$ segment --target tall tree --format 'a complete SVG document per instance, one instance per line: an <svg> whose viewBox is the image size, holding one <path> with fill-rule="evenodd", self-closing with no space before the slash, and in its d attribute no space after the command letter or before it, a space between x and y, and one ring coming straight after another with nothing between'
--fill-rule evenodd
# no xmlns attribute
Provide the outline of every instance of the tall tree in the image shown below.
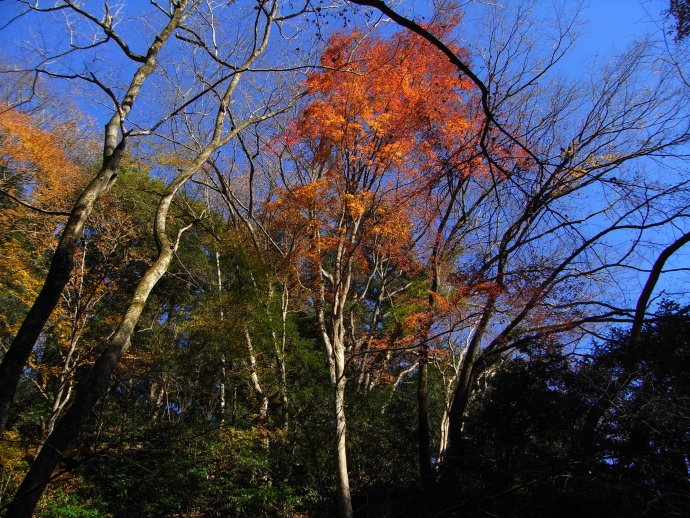
<svg viewBox="0 0 690 518"><path fill-rule="evenodd" d="M468 337L449 415L449 457L460 457L464 412L477 376L494 356L519 346L530 337L584 329L602 320L629 319L634 312L631 306L610 304L605 279L631 267L631 254L639 249L641 235L684 222L686 209L682 196L687 184L682 181L665 184L650 176L640 186L640 179L627 166L633 159L667 154L688 140L687 116L681 114L687 106L678 106L679 86L671 69L667 74L645 74L653 62L653 46L637 42L621 59L607 67L589 89L561 78L551 90L539 86L571 45L573 24L558 25L551 36L557 44L545 52L533 46L531 37L538 28L530 20L530 9L493 11L488 30L488 51L476 54L483 59L481 76L472 72L464 59L424 26L377 1L353 2L376 8L433 45L477 86L484 120L480 146L489 165L489 175L477 181L462 199L468 203L462 212L484 214L483 224L469 230L463 239L467 243L485 243L472 253L470 248L455 262L458 280L487 287L456 329ZM521 159L510 153L503 157L495 155L504 143L511 143L524 153ZM626 235L630 245L613 256L612 237ZM574 210L569 201L579 198L591 200L588 210ZM523 55L522 63L539 62L539 67L517 66L510 56ZM603 217L607 223L595 230L593 223ZM485 144L496 137L499 146L488 148ZM607 194L604 204L595 189ZM655 211L666 203L669 211Z"/></svg>
<svg viewBox="0 0 690 518"><path fill-rule="evenodd" d="M237 49L236 64L224 60L220 78L212 88L217 97L217 102L211 116L201 122L209 125L209 131L202 140L192 141L189 146L194 150L193 156L182 162L184 166L173 175L159 198L153 225L158 254L154 262L138 280L131 300L111 338L83 381L77 386L73 404L58 422L36 458L8 508L10 515L30 517L57 464L86 421L99 398L105 394L118 361L130 346L132 334L138 322L150 293L168 269L180 244L183 233L191 227L194 221L177 225L172 234L169 228L170 209L176 194L204 165L214 154L230 142L243 130L286 110L290 103L281 103L281 98L271 100L257 113L253 112L240 121L241 114L233 113L231 103L245 74L268 47L271 30L279 15L277 1L268 5L260 4L253 16L254 38L248 46ZM192 28L192 34L197 34L196 39L190 41L190 45L205 48L214 57L209 47ZM181 22L183 12L175 11L171 18ZM207 20L202 12L197 11L204 30ZM175 4L176 9L182 8L187 4Z"/></svg>
<svg viewBox="0 0 690 518"><path fill-rule="evenodd" d="M455 75L453 67L417 37L400 33L387 40L355 34L333 36L320 62L331 70L312 74L307 82L312 99L280 141L273 145L283 157L281 181L283 191L270 208L276 213L273 230L284 234L288 228L291 241L303 240L300 263L310 287L329 364L334 395L336 426L336 453L338 458L340 515L352 515L347 467L345 393L348 376L348 355L367 355L381 337L381 323L385 305L406 286L402 279L416 268L412 230L416 199L424 194L441 166L462 168L467 155L445 156L443 151L477 135L466 106L469 83ZM420 424L422 468L426 474L430 468L427 417L422 414ZM451 30L456 20L437 25L439 30ZM465 168L457 174L470 174Z"/></svg>
<svg viewBox="0 0 690 518"><path fill-rule="evenodd" d="M50 315L54 309L74 267L74 250L97 200L110 189L115 181L129 134L126 128L126 120L145 82L156 69L156 61L161 49L187 15L190 5L197 3L186 0L171 2L168 11L162 10L164 17L151 43L143 53L134 52L113 26L113 19L106 2L103 20L86 11L73 2L66 1L55 7L42 8L32 5L28 10L43 11L68 10L102 30L102 36L84 47L74 45L68 52L94 48L114 40L125 58L138 66L120 99L90 71L76 75L63 72L54 72L45 67L36 68L36 72L58 77L77 78L90 82L103 90L113 103L113 113L104 129L102 163L98 172L82 191L69 212L68 219L62 231L43 285L0 364L0 434L5 429L18 382L25 364Z"/></svg>

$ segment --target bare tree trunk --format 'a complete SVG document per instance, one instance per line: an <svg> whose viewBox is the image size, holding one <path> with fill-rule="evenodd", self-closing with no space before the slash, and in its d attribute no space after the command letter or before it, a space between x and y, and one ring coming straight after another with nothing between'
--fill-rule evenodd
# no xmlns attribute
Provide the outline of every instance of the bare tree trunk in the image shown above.
<svg viewBox="0 0 690 518"><path fill-rule="evenodd" d="M257 363L251 338L248 328L245 325L245 330L244 330L250 366L250 379L255 393L260 402L259 415L259 420L262 424L265 422L268 414L268 397L261 386L257 371ZM265 447L268 448L268 442L266 442Z"/></svg>
<svg viewBox="0 0 690 518"><path fill-rule="evenodd" d="M59 421L41 449L19 488L14 498L7 508L7 516L18 518L30 518L54 470L72 441L76 437L91 413L96 403L108 390L112 375L120 358L129 346L131 335L140 317L149 294L159 280L167 270L174 254L174 247L165 247L152 267L148 269L139 283L125 315L107 348L100 356L92 368L87 379L78 385L73 404Z"/></svg>
<svg viewBox="0 0 690 518"><path fill-rule="evenodd" d="M133 297L113 337L92 368L86 381L78 385L73 405L60 420L36 458L8 509L7 514L16 518L30 517L64 451L79 433L99 398L105 394L109 386L111 377L120 358L130 345L130 339L150 293L162 276L166 273L178 247L182 234L190 225L179 230L176 239L172 241L166 230L168 213L175 194L203 165L213 153L232 139L239 131L260 120L273 116L275 112L245 121L232 129L225 137L221 137L226 106L241 77L237 74L227 89L216 116L215 131L210 141L198 154L185 170L179 173L168 185L159 202L154 221L154 231L159 255L154 263L144 274L138 284Z"/></svg>
<svg viewBox="0 0 690 518"><path fill-rule="evenodd" d="M338 479L337 495L338 507L338 513L341 518L351 518L353 513L349 480L346 441L346 432L345 393L347 379L345 375L345 348L338 331L334 331L333 341L327 333L322 309L319 313L322 336L326 345L331 385L334 392L334 413L336 429L335 440L335 445Z"/></svg>
<svg viewBox="0 0 690 518"><path fill-rule="evenodd" d="M226 361L225 354L221 352L221 378L219 384L219 407L220 421L221 425L225 424L226 404L226 388L225 384L226 376ZM220 254L216 248L215 255L216 263L217 285L218 293L220 298L222 294L222 281L220 261ZM224 322L224 310L222 304L222 299L220 299L220 306L219 311L220 321Z"/></svg>
<svg viewBox="0 0 690 518"><path fill-rule="evenodd" d="M345 371L345 335L344 312L346 298L349 291L350 273L352 269L348 269L348 273L342 287L342 291L336 296L332 317L333 331L333 367L335 371L334 396L334 405L336 425L336 449L338 469L338 490L337 492L340 518L351 518L353 514L348 468L348 463L346 445L346 419L345 394L347 379Z"/></svg>
<svg viewBox="0 0 690 518"><path fill-rule="evenodd" d="M391 393L388 399L381 409L381 413L384 414L392 401L396 391L403 381L406 376L418 368L418 363L413 363L413 364L399 373L391 389Z"/></svg>
<svg viewBox="0 0 690 518"><path fill-rule="evenodd" d="M97 201L110 190L116 179L121 158L127 142L126 134L120 135L120 129L145 81L156 68L156 60L161 48L184 18L189 0L181 0L175 7L166 26L155 38L140 66L135 73L122 101L105 127L102 168L82 192L73 207L54 254L44 283L37 297L4 356L0 365L0 435L4 430L8 421L10 409L21 375L36 342L54 309L74 267L73 255L88 219Z"/></svg>
<svg viewBox="0 0 690 518"><path fill-rule="evenodd" d="M74 336L71 341L69 350L64 361L59 380L59 385L51 409L51 415L47 424L45 434L47 436L51 434L57 421L62 414L72 395L75 381L73 375L74 365L77 363L73 359L80 336Z"/></svg>
<svg viewBox="0 0 690 518"><path fill-rule="evenodd" d="M462 456L462 435L464 427L464 414L468 403L475 374L475 366L479 342L476 338L471 343L464 357L458 378L458 382L454 392L452 403L448 412L448 420L447 445L445 457L446 464L455 462Z"/></svg>
<svg viewBox="0 0 690 518"><path fill-rule="evenodd" d="M438 456L439 460L439 464L443 462L449 442L449 430L450 410L452 406L456 382L458 377L457 372L448 383L445 394L444 403L444 408L441 421L440 431L439 454Z"/></svg>
<svg viewBox="0 0 690 518"><path fill-rule="evenodd" d="M428 358L429 352L428 343L423 343L418 350L418 373L417 396L418 424L417 434L418 448L418 457L420 473L422 484L426 486L432 482L433 475L431 459L429 408L428 375Z"/></svg>
<svg viewBox="0 0 690 518"><path fill-rule="evenodd" d="M346 446L346 428L345 398L346 378L344 372L344 350L342 344L334 348L341 353L336 352L336 371L337 379L334 394L334 398L336 425L336 444L338 475L338 491L337 491L339 514L340 518L352 518L353 512L349 480L348 465Z"/></svg>
<svg viewBox="0 0 690 518"><path fill-rule="evenodd" d="M346 442L346 432L345 393L347 380L345 372L345 315L344 310L349 292L352 275L352 262L344 259L345 242L346 238L343 233L336 253L333 274L327 274L322 263L319 263L320 277L318 300L318 318L321 336L325 346L329 369L330 381L333 392L335 427L335 446L338 480L337 492L338 514L341 518L351 518L353 514L349 479ZM329 326L326 320L326 291L324 282L326 278L330 284L333 300L328 313ZM320 236L317 230L314 235L316 247L320 247Z"/></svg>

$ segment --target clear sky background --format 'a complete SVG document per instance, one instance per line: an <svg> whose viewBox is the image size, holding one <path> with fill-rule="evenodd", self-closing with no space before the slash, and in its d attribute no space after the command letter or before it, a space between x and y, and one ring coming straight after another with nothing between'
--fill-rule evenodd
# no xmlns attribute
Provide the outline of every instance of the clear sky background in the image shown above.
<svg viewBox="0 0 690 518"><path fill-rule="evenodd" d="M654 24L663 18L662 13L668 8L669 0L596 0L585 2L566 0L557 3L552 0L542 0L545 9L550 10L555 3L571 8L582 5L584 26L583 36L578 47L578 55L601 56L609 55L636 37L659 28ZM13 44L18 40L27 39L26 28L20 23L15 23L0 33L0 41L4 44ZM0 0L0 27L25 7L15 0ZM404 0L399 4L418 14L428 10L430 2L426 0ZM473 0L467 4L480 3L497 5L515 3L519 4L521 0ZM89 1L93 12L98 13L102 12L102 2ZM147 0L122 0L122 4L139 2Z"/></svg>
<svg viewBox="0 0 690 518"><path fill-rule="evenodd" d="M580 38L560 69L570 74L581 74L587 78L597 63L604 63L621 53L627 45L650 34L659 35L662 30L665 13L669 6L669 0L594 0L583 2L573 0L539 0L539 12L546 20L554 10L554 5L563 5L569 12L581 6L582 13L581 17ZM32 48L33 29L21 19L0 31L0 57L7 62L22 65L18 61L23 48ZM402 13L420 15L428 13L431 3L427 0L404 0L397 5ZM15 0L0 0L0 27L22 10L23 6ZM661 288L670 292L677 291L679 284L687 285L690 277L686 273L666 276L660 284ZM500 5L504 4L523 5L519 0L472 0L464 2L471 8L485 4ZM671 261L672 266L678 268L690 265L690 251L684 250ZM103 1L90 1L86 3L93 13L103 13ZM101 123L107 115L107 110L102 107L91 114ZM124 0L133 6L145 0ZM472 37L471 26L465 36L469 41ZM638 287L630 286L631 293L640 292ZM645 277L641 276L640 287ZM236 0L243 3L248 0Z"/></svg>
<svg viewBox="0 0 690 518"><path fill-rule="evenodd" d="M662 20L664 11L669 8L669 0L599 0L585 3L583 11L584 18L587 25L585 34L586 48L594 53L606 53L611 49L628 42L638 36L647 32L660 29L658 23Z"/></svg>
<svg viewBox="0 0 690 518"><path fill-rule="evenodd" d="M660 31L664 13L668 8L669 0L596 0L581 2L577 0L537 0L545 20L554 12L554 6L565 6L566 11L572 11L581 6L581 37L564 62L564 68L575 74L581 72L586 73L592 69L593 62L603 62L621 52L630 42L647 34ZM21 19L0 30L0 56L5 62L14 63L21 66L21 56L23 51L34 47L37 31ZM431 0L403 0L399 2L388 0L392 5L397 4L398 9L408 15L422 16L429 13L432 4ZM0 0L0 27L5 26L7 22L27 7L15 0ZM523 5L522 0L460 0L471 11L482 4L497 5ZM103 12L103 1L88 0L84 2L92 13L99 15ZM122 4L135 6L139 2L149 0L119 0ZM468 44L472 37L472 27L469 23L467 36ZM344 30L336 24L331 24L331 29ZM101 119L105 117L106 113L98 113L96 118ZM41 4L47 5L52 2L41 1ZM243 3L248 0L236 0Z"/></svg>

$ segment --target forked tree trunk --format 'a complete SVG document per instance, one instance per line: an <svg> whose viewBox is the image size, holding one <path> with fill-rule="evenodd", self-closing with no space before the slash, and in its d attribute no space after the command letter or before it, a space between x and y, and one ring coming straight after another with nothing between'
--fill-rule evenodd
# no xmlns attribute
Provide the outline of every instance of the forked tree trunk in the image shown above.
<svg viewBox="0 0 690 518"><path fill-rule="evenodd" d="M110 385L112 376L120 358L130 345L130 337L140 317L149 294L167 270L174 255L175 247L165 247L152 267L147 270L138 285L125 315L107 348L99 357L90 371L88 378L78 385L73 404L56 425L44 444L7 509L6 516L17 518L30 518L53 472L71 443L86 422L98 400L106 393Z"/></svg>
<svg viewBox="0 0 690 518"><path fill-rule="evenodd" d="M440 437L438 453L438 457L439 465L443 463L449 443L449 421L450 411L453 401L455 388L458 377L457 371L449 381L445 391L444 404L444 408L441 420L440 431Z"/></svg>
<svg viewBox="0 0 690 518"><path fill-rule="evenodd" d="M477 356L478 340L474 340L470 345L463 360L448 416L447 446L444 457L444 464L452 467L462 455L462 444L464 424L464 415L468 403L475 374L476 374L474 369Z"/></svg>
<svg viewBox="0 0 690 518"><path fill-rule="evenodd" d="M97 201L110 190L116 179L120 161L126 145L126 135L119 135L121 125L130 111L144 83L156 68L156 60L161 48L184 18L189 0L181 0L175 8L166 26L155 38L141 64L135 73L120 105L105 127L102 167L98 173L83 190L73 207L54 254L44 283L37 297L4 356L0 365L0 435L4 432L8 422L10 410L21 375L36 342L58 302L61 294L71 275L74 265L73 255L88 219Z"/></svg>
<svg viewBox="0 0 690 518"><path fill-rule="evenodd" d="M353 513L349 480L346 441L346 420L345 395L347 379L345 375L345 360L344 327L340 316L334 314L333 323L333 335L329 334L325 321L323 306L319 309L319 321L322 335L327 353L331 386L333 390L333 397L335 424L335 438L334 445L336 456L338 481L337 492L338 514L339 518L351 518ZM324 293L322 289L321 296L323 301Z"/></svg>
<svg viewBox="0 0 690 518"><path fill-rule="evenodd" d="M453 476L454 468L462 454L463 441L464 415L469 399L475 374L475 366L484 334L489 324L498 295L492 293L487 301L482 315L475 329L462 360L459 374L451 405L448 414L448 432L447 436L448 446L446 450L442 467L443 473L446 479ZM503 272L500 264L498 278L502 279Z"/></svg>
<svg viewBox="0 0 690 518"><path fill-rule="evenodd" d="M329 368L330 382L333 394L335 425L335 439L334 444L336 456L338 480L337 493L338 514L340 518L352 518L353 514L349 479L346 442L346 420L345 397L347 379L345 372L345 308L349 293L352 276L352 259L344 259L345 241L345 233L340 241L335 257L334 274L328 279L332 287L333 302L328 315L329 324L326 323L326 293L323 275L325 270L320 263L319 266L322 276L319 288L319 303L318 316L320 331L326 350ZM319 243L320 237L317 231L315 237L315 242Z"/></svg>
<svg viewBox="0 0 690 518"><path fill-rule="evenodd" d="M158 256L155 262L142 276L126 311L112 338L91 369L86 380L78 384L74 401L70 408L58 422L34 461L8 508L7 516L22 518L31 516L53 472L69 445L74 440L85 423L98 400L106 393L110 385L112 376L119 360L129 347L131 336L138 322L150 293L168 269L176 251L182 234L189 226L179 230L175 241L171 240L166 231L167 218L172 201L178 189L199 170L213 151L219 147L219 140L215 138L199 154L184 171L179 174L167 187L158 204L154 222L154 229L158 250Z"/></svg>
<svg viewBox="0 0 690 518"><path fill-rule="evenodd" d="M345 375L345 349L343 341L343 328L341 319L334 318L333 332L332 339L325 324L323 308L320 309L319 315L322 337L326 347L329 369L330 381L333 392L333 397L335 424L335 438L334 445L336 456L338 481L337 490L338 516L342 518L351 518L353 514L349 479L346 442L346 432L345 393L347 379Z"/></svg>
<svg viewBox="0 0 690 518"><path fill-rule="evenodd" d="M288 109L290 105L248 119L232 128L226 135L222 136L228 106L243 74L238 72L230 82L221 100L216 114L213 134L209 142L186 167L168 185L159 202L154 221L154 233L158 250L158 256L155 262L144 274L138 284L133 297L113 337L92 368L86 381L78 385L74 402L69 410L59 421L35 460L8 508L7 515L19 518L30 517L54 470L66 449L82 428L99 398L107 391L115 368L120 358L130 345L130 338L137 324L149 295L159 280L167 271L177 249L182 234L189 226L179 230L174 241L169 236L166 229L169 210L175 194L207 161L213 153L225 145L241 131L252 125L268 119ZM242 68L246 69L265 51L268 41L270 24L278 8L276 2L267 16L267 25L261 41L245 60ZM175 7L179 22L182 18L180 11L187 5L187 0L181 0Z"/></svg>

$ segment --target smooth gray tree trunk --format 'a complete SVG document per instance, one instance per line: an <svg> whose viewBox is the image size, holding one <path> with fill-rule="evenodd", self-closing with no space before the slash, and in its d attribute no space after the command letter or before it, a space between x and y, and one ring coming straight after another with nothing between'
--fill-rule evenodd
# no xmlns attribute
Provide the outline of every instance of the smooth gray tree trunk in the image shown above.
<svg viewBox="0 0 690 518"><path fill-rule="evenodd" d="M119 106L105 127L102 168L82 192L73 207L59 241L42 288L0 363L0 435L4 432L8 422L11 407L21 375L32 351L49 318L56 306L74 268L74 253L85 226L97 201L110 190L116 180L121 158L126 146L127 136L120 133L121 125L129 113L144 83L156 68L156 59L162 47L185 17L188 0L181 0L176 6L167 24L154 39L145 56L140 57L142 63L133 76L130 84Z"/></svg>

